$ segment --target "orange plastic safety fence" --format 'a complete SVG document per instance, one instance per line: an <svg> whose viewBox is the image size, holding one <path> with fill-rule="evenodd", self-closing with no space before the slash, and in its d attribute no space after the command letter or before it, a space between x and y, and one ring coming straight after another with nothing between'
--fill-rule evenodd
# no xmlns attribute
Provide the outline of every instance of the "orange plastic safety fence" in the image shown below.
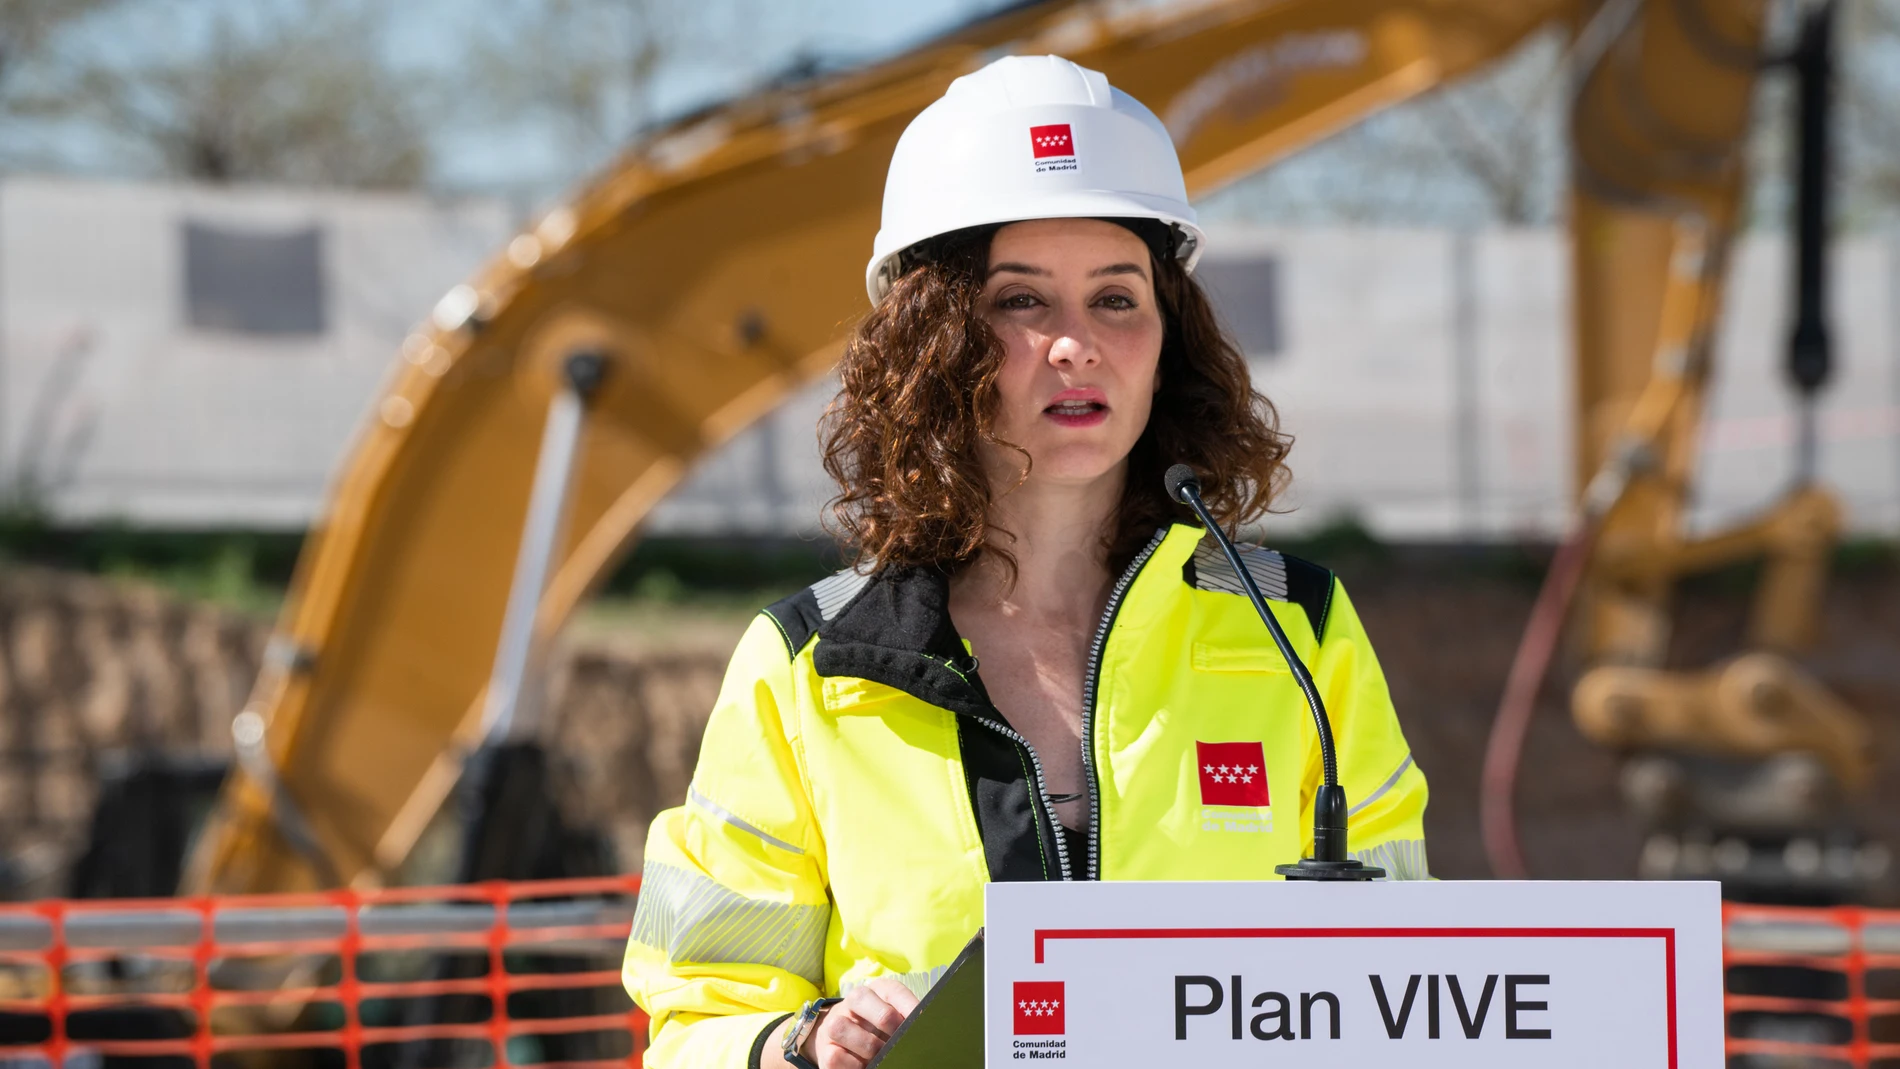
<svg viewBox="0 0 1900 1069"><path fill-rule="evenodd" d="M445 1063L557 1069L638 1069L647 1021L621 988L619 966L639 885L637 876L593 879L285 895L118 901L49 901L0 907L0 1064L58 1069L126 1056L199 1069L253 1063L246 1055L276 1051L270 1061L336 1069L420 1069Z"/></svg>
<svg viewBox="0 0 1900 1069"><path fill-rule="evenodd" d="M54 901L0 906L0 1065L65 1069L111 1056L206 1068L253 1063L255 1054L320 1069L424 1069L449 1062L509 1069L638 1069L647 1021L621 990L618 966L639 885L637 876L594 879L319 894L120 901ZM1900 911L1729 906L1724 909L1727 1049L1731 1065L1832 1064L1864 1069L1900 1064Z"/></svg>
<svg viewBox="0 0 1900 1069"><path fill-rule="evenodd" d="M1900 912L1846 907L1819 909L1728 904L1724 907L1727 1045L1731 1065L1841 1065L1859 1069L1900 1064Z"/></svg>

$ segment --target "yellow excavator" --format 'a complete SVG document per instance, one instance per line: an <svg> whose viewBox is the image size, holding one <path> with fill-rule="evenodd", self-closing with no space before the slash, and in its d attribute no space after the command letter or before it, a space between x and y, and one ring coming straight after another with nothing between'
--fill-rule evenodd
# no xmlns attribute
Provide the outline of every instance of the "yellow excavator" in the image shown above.
<svg viewBox="0 0 1900 1069"><path fill-rule="evenodd" d="M1685 873L1732 840L1743 845L1738 875L1775 864L1795 831L1835 819L1828 800L1869 776L1864 721L1789 659L1811 637L1841 508L1807 477L1753 524L1692 538L1684 523L1728 257L1739 223L1752 104L1762 71L1784 61L1800 70L1812 173L1803 170L1801 296L1791 364L1808 397L1826 376L1828 346L1821 306L1827 4L1802 8L1800 42L1787 56L1768 55L1770 0L1187 0L1169 5L1046 0L1014 7L872 68L790 82L675 122L635 144L604 174L514 238L475 278L449 292L411 336L311 535L250 704L234 725L239 758L184 869L184 891L237 893L390 882L426 827L458 789L486 802L463 875L506 877L527 833L506 826L533 790L534 675L551 636L628 548L647 512L708 452L832 366L848 322L865 311L861 282L891 148L908 121L954 79L1005 53L1058 53L1103 73L1163 117L1195 195L1206 194L1383 109L1471 74L1549 26L1566 27L1572 187L1568 207L1574 279L1577 529L1560 549L1512 678L1487 769L1487 831L1500 872L1520 871L1507 803L1525 716L1567 620L1587 668L1573 694L1574 717L1588 735L1631 756L1631 790L1658 830L1644 864L1660 874ZM1683 575L1749 559L1765 562L1748 649L1730 661L1690 672L1665 668L1672 589Z"/></svg>

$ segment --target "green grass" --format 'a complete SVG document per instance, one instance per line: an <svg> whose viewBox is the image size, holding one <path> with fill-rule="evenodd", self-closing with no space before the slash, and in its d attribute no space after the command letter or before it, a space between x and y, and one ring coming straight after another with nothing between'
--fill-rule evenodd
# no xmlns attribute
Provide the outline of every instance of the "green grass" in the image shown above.
<svg viewBox="0 0 1900 1069"><path fill-rule="evenodd" d="M577 615L573 628L578 635L662 645L735 638L759 609L843 566L830 542L759 538L701 539L662 537L640 541ZM157 531L110 525L61 529L28 510L0 510L0 563L55 568L156 585L181 597L267 618L278 611L304 541L300 532L208 530ZM1297 539L1275 539L1268 524L1269 544L1353 576L1363 572L1372 577L1422 551L1435 569L1538 583L1548 563L1550 546L1504 544L1467 547L1415 547L1384 544L1353 516L1341 516ZM1900 542L1858 538L1835 548L1832 574L1838 579L1900 570ZM1686 581L1689 589L1735 590L1754 587L1759 568L1743 565Z"/></svg>
<svg viewBox="0 0 1900 1069"><path fill-rule="evenodd" d="M759 609L842 566L830 543L757 539L724 540L656 538L639 542L578 615L576 628L589 635L625 634L656 642L710 630L735 636ZM248 615L271 618L279 611L302 547L303 533L218 530L142 530L120 525L60 528L33 511L0 510L0 565L53 568L155 586L184 599L213 604Z"/></svg>
<svg viewBox="0 0 1900 1069"><path fill-rule="evenodd" d="M112 525L77 528L55 526L33 510L0 510L0 564L40 567L98 575L114 580L151 584L186 599L211 603L250 615L271 616L279 608L303 541L302 533L239 531L155 531Z"/></svg>
<svg viewBox="0 0 1900 1069"><path fill-rule="evenodd" d="M263 581L258 577L253 549L241 540L218 545L215 551L203 559L158 565L125 555L106 558L99 571L109 579L154 585L180 598L210 604L254 617L274 617L280 608L285 594L286 584Z"/></svg>

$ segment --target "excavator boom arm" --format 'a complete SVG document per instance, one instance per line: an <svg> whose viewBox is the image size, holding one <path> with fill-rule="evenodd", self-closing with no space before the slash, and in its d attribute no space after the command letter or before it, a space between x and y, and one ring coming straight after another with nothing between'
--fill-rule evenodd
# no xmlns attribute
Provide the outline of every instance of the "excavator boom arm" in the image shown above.
<svg viewBox="0 0 1900 1069"><path fill-rule="evenodd" d="M876 229L884 170L900 131L954 79L1001 53L1059 53L1096 70L1153 108L1173 134L1192 194L1204 194L1391 104L1467 74L1551 23L1585 28L1608 40L1686 5L1759 14L1759 0L1199 0L1160 9L1055 0L1010 10L873 68L771 90L680 122L639 143L578 195L522 234L403 343L401 361L340 474L308 545L250 708L252 744L188 867L188 889L233 892L296 889L333 881L378 882L402 862L477 744L512 580L537 552L521 552L538 451L577 353L603 361L565 475L565 522L547 536L547 581L534 617L537 642L553 632L627 547L642 519L697 459L831 367L845 325L864 311L861 272ZM1711 182L1706 174L1610 175L1691 199ZM1653 348L1657 312L1652 305L1613 327ZM1675 73L1645 68L1642 76L1682 84L1705 70L1691 62ZM1724 122L1688 134L1733 142L1740 128Z"/></svg>

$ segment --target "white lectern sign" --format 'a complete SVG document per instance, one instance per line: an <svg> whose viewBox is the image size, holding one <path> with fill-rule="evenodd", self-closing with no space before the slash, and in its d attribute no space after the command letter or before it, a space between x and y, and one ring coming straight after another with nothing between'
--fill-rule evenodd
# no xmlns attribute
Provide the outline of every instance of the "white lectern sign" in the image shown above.
<svg viewBox="0 0 1900 1069"><path fill-rule="evenodd" d="M991 1069L1055 1060L1072 1067L1187 1065L1206 1067L1404 1066L1408 1069L1558 1066L1627 1069L1721 1069L1724 1061L1719 887L1712 883L1421 882L1364 884L1232 883L1002 883L988 887L986 926L986 1065Z"/></svg>

